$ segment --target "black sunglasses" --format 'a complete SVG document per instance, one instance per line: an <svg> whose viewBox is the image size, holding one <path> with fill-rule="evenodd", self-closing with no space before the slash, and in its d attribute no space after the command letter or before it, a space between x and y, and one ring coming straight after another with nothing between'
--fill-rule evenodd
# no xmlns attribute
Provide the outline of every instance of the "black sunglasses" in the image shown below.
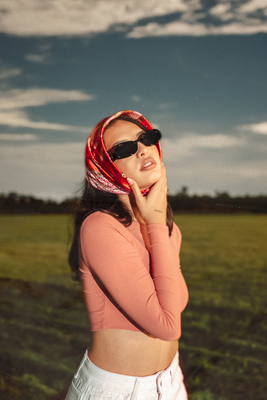
<svg viewBox="0 0 267 400"><path fill-rule="evenodd" d="M148 130L145 132L141 133L137 140L133 141L127 141L119 144L115 146L108 150L108 152L113 162L117 159L121 159L129 157L137 152L138 148L138 142L140 142L144 145L147 146L156 145L159 141L161 139L161 135L160 131L156 129L151 129L153 130Z"/></svg>

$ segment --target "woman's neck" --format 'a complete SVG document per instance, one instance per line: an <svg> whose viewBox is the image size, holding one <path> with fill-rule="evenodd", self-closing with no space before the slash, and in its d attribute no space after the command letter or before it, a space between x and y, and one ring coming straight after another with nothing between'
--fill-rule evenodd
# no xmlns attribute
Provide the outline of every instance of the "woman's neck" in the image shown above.
<svg viewBox="0 0 267 400"><path fill-rule="evenodd" d="M130 200L130 196L126 194L122 194L118 195L119 200L127 207L134 221L138 221L137 220L135 216L133 208Z"/></svg>

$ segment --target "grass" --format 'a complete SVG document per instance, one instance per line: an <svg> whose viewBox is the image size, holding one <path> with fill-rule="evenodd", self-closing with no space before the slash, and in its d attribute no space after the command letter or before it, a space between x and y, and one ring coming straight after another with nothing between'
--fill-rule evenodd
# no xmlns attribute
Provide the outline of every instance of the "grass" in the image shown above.
<svg viewBox="0 0 267 400"><path fill-rule="evenodd" d="M267 215L220 215L176 215L176 221L183 234L183 242L181 256L181 262L186 281L191 288L190 293L191 300L196 304L213 304L217 306L231 307L254 312L260 312L267 307L267 296L263 296L266 287L267 255L266 239L267 235Z"/></svg>
<svg viewBox="0 0 267 400"><path fill-rule="evenodd" d="M68 286L72 284L70 279L69 268L67 262L67 258L69 243L69 229L72 218L62 215L39 215L37 216L0 216L0 222L1 226L0 237L1 248L0 255L0 276L15 279L21 279L25 281L35 282L58 283Z"/></svg>
<svg viewBox="0 0 267 400"><path fill-rule="evenodd" d="M189 287L190 301L182 317L182 336L180 342L180 358L191 400L262 400L266 398L267 384L267 302L266 289L267 255L266 245L267 215L201 215L179 214L175 219L183 234L181 257L182 269ZM0 328L1 348L0 371L0 400L21 399L45 400L68 384L91 340L89 323L80 285L71 280L67 259L70 217L53 215L39 216L1 216L0 247Z"/></svg>
<svg viewBox="0 0 267 400"><path fill-rule="evenodd" d="M266 243L267 219L265 215L177 215L176 220L183 234L183 242L181 256L182 269L190 290L190 302L183 316L183 333L181 341L181 357L184 363L188 389L192 392L192 399L198 399L197 394L203 392L203 399L214 395L216 399L222 396L228 399L264 399L267 387L264 379L267 375L266 363L267 359L267 299L266 292L267 252Z"/></svg>

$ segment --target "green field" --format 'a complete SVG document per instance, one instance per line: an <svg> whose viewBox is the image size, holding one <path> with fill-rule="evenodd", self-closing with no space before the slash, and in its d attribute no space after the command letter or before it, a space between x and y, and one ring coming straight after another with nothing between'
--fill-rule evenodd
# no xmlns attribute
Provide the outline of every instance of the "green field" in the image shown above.
<svg viewBox="0 0 267 400"><path fill-rule="evenodd" d="M267 272L267 215L202 215L180 214L175 219L183 234L181 257L182 269L190 291L190 300L182 318L182 336L180 342L180 359L191 400L265 400L267 391L267 298L266 294ZM0 280L1 284L0 327L1 350L0 365L0 400L20 399L31 400L48 399L69 383L81 358L91 339L89 322L79 284L71 280L67 259L71 221L70 217L53 215L37 216L0 216Z"/></svg>

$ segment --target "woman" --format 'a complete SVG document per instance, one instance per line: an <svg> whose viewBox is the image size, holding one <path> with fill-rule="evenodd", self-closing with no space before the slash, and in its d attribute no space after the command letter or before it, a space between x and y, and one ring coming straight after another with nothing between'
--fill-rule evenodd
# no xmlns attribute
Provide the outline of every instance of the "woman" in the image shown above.
<svg viewBox="0 0 267 400"><path fill-rule="evenodd" d="M91 348L87 350L69 389L66 400L82 399L151 400L161 399L172 400L187 398L178 359L178 340L181 334L180 316L188 301L188 292L179 266L179 254L181 239L179 230L172 220L172 215L167 203L167 185L165 168L161 160L161 150L159 142L161 135L140 113L128 110L119 112L99 122L89 137L86 146L86 178L85 189L75 219L75 233L69 259L71 267L77 276L81 273L85 297L93 333L93 343Z"/></svg>

